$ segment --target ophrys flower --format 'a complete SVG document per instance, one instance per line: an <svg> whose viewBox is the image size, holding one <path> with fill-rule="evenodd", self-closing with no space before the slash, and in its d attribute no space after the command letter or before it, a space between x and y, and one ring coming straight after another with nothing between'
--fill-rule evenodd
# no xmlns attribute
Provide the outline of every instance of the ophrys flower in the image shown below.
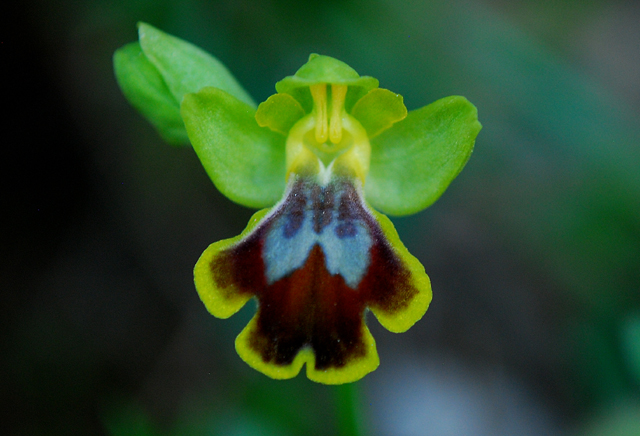
<svg viewBox="0 0 640 436"><path fill-rule="evenodd" d="M463 97L449 97L407 114L402 97L378 86L378 79L363 77L339 60L314 54L296 73L275 84L277 92L256 109L251 99L218 61L191 45L141 23L140 42L124 47L116 57L116 72L125 95L154 123L166 139L181 142L188 138L217 188L230 199L248 207L269 207L256 213L242 235L215 243L205 250L195 267L195 287L208 310L216 317L226 318L239 311L250 298L257 299L257 313L236 339L236 351L250 366L274 378L294 378L306 362L308 378L322 383L335 384L358 380L380 364L373 339L364 321L369 309L384 327L394 332L404 332L424 315L431 300L431 285L422 265L403 246L389 218L373 209L393 215L405 215L424 209L438 198L467 162L480 127L474 107ZM166 109L159 118L146 101L164 102Z"/></svg>

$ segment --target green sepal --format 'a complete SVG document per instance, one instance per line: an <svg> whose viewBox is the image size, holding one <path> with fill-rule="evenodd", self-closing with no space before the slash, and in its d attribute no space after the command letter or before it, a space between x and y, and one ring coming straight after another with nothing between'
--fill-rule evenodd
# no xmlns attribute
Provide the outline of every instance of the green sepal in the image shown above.
<svg viewBox="0 0 640 436"><path fill-rule="evenodd" d="M113 58L115 75L118 83L127 100L153 125L164 140L173 145L184 145L189 143L188 138L180 112L180 106L167 86L162 76L144 54L138 42L134 42L126 45L116 51Z"/></svg>
<svg viewBox="0 0 640 436"><path fill-rule="evenodd" d="M356 102L351 111L351 115L355 117L363 126L367 132L369 138L373 138L383 131L389 128L395 123L407 117L407 110L403 102L403 97L386 89L377 88L370 91L364 96Z"/></svg>
<svg viewBox="0 0 640 436"><path fill-rule="evenodd" d="M301 66L293 76L288 76L276 83L276 90L280 93L290 93L293 89L301 87L308 87L315 84L324 83L340 84L344 85L360 87L368 91L377 87L379 83L377 79L367 76L362 77L352 68L345 63L334 58L327 56L319 55L314 53L310 55L308 62Z"/></svg>
<svg viewBox="0 0 640 436"><path fill-rule="evenodd" d="M439 100L418 110L409 112L407 117L371 140L372 149L371 154L370 171L365 184L366 197L372 206L384 213L397 216L415 213L427 207L437 200L451 182L460 172L468 160L474 147L475 139L481 128L481 124L477 121L477 110L465 97L451 96Z"/></svg>
<svg viewBox="0 0 640 436"><path fill-rule="evenodd" d="M349 87L346 98L345 108L348 112L355 102L372 89L377 88L379 84L378 80L372 77L359 75L355 70L345 63L329 56L314 54L309 55L309 60L292 76L288 76L276 83L276 89L278 93L286 93L292 95L302 106L306 112L311 112L312 102L309 86L322 83L347 85Z"/></svg>
<svg viewBox="0 0 640 436"><path fill-rule="evenodd" d="M205 87L197 93L186 94L182 103L181 112L192 145L209 176L220 192L233 201L247 207L258 208L271 206L281 198L285 188L285 137L258 125L255 119L255 110L248 104L217 88Z"/></svg>
<svg viewBox="0 0 640 436"><path fill-rule="evenodd" d="M185 94L196 92L206 86L216 87L230 94L240 100L255 108L256 104L224 65L210 54L190 43L161 31L148 24L142 22L138 24L139 39L143 52L152 64L158 69L179 105Z"/></svg>
<svg viewBox="0 0 640 436"><path fill-rule="evenodd" d="M305 112L300 103L288 94L276 94L271 96L264 102L259 105L256 113L255 118L259 126L263 127L267 127L276 132L287 135L292 126L301 118L304 116Z"/></svg>
<svg viewBox="0 0 640 436"><path fill-rule="evenodd" d="M183 40L165 33L143 22L138 23L139 42L126 45L114 53L114 67L116 78L126 98L156 128L163 139L174 145L187 145L189 141L180 113L180 104L185 93L196 92L206 86L213 86L221 89L252 106L256 106L251 98L221 62L201 49Z"/></svg>

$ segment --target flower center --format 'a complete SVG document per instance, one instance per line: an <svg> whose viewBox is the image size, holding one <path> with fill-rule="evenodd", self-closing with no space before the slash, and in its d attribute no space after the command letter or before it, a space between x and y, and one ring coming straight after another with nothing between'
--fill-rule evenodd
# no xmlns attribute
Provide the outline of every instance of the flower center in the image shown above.
<svg viewBox="0 0 640 436"><path fill-rule="evenodd" d="M299 120L290 131L287 141L287 175L292 172L300 174L307 173L322 174L327 182L336 171L343 175L359 177L363 184L369 169L370 147L368 137L365 130L357 120L347 113L344 107L348 85L322 83L309 86L313 100L313 111Z"/></svg>
<svg viewBox="0 0 640 436"><path fill-rule="evenodd" d="M310 89L314 103L315 121L315 138L318 143L324 143L329 139L331 143L336 144L340 143L342 138L342 118L344 110L344 104L347 91L347 85L331 84L331 112L330 117L327 116L328 112L327 84L323 84L310 85Z"/></svg>

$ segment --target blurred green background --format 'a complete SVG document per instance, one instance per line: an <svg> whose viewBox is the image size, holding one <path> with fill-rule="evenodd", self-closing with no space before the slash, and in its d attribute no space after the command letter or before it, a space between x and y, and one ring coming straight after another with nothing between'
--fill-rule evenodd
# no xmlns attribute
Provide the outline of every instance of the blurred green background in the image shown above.
<svg viewBox="0 0 640 436"><path fill-rule="evenodd" d="M478 107L482 129L467 167L435 205L415 216L394 220L403 241L422 262L433 282L434 300L426 316L407 333L394 336L368 317L382 359L380 368L359 382L364 423L370 435L640 435L640 7L636 1L572 0L472 0L178 1L34 0L3 10L2 42L3 102L11 115L3 117L3 218L1 270L4 314L0 319L0 433L11 435L336 435L335 390L306 380L273 381L247 367L234 352L233 340L253 313L249 307L225 322L209 316L192 284L192 267L208 243L240 233L252 212L223 198L207 178L192 150L167 146L125 100L112 77L113 50L137 38L135 22L142 20L207 49L225 63L258 102L273 94L275 82L295 72L312 51L336 57L402 95L410 111L447 95L464 95Z"/></svg>

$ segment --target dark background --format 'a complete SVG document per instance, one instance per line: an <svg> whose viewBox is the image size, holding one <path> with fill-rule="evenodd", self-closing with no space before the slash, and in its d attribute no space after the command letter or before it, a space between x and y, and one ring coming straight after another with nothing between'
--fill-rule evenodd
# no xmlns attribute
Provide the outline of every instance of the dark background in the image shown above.
<svg viewBox="0 0 640 436"><path fill-rule="evenodd" d="M135 23L140 19L207 49L225 63L258 102L273 94L275 82L295 72L312 51L333 56L380 80L381 86L402 94L410 111L446 95L464 95L477 106L483 127L467 167L434 206L414 216L393 220L406 246L421 260L432 280L435 298L426 316L405 335L390 334L368 317L381 359L381 367L360 382L365 426L372 435L640 435L640 8L635 1L529 0L517 3L499 0L399 1L386 0L266 1L37 1L3 9L1 49L3 120L1 272L3 314L0 318L0 433L12 435L335 435L334 389L305 380L273 381L251 369L235 354L232 341L253 314L251 306L225 322L209 316L192 284L192 266L209 243L239 234L253 212L231 203L215 190L191 149L171 147L128 105L114 81L111 57L115 49L137 38Z"/></svg>

